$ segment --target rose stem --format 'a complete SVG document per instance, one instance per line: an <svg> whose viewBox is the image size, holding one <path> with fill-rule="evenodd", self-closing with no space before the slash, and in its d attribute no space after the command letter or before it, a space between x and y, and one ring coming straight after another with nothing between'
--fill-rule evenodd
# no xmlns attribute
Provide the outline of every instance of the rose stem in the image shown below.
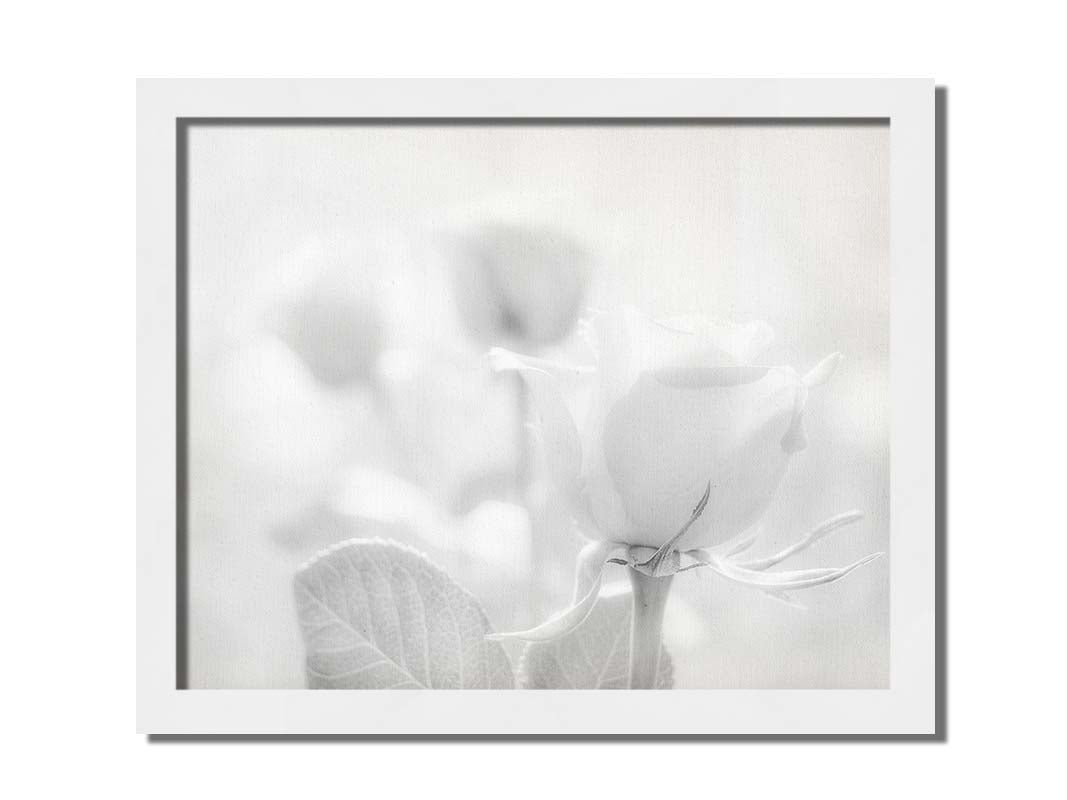
<svg viewBox="0 0 1067 800"><path fill-rule="evenodd" d="M519 495L522 500L526 501L532 477L532 455L530 451L529 433L526 426L529 420L531 401L528 387L522 376L516 371L514 378L516 411L515 415L516 433L516 470L515 479Z"/></svg>
<svg viewBox="0 0 1067 800"><path fill-rule="evenodd" d="M528 427L532 406L529 386L520 374L514 373L515 396L516 454L515 483L518 500L528 511L530 523L529 560L527 571L527 594L529 598L529 611L531 621L544 615L540 599L543 595L539 578L549 566L545 563L547 544L541 522L543 512L539 504L541 500L535 490L535 466Z"/></svg>
<svg viewBox="0 0 1067 800"><path fill-rule="evenodd" d="M663 617L673 576L652 577L631 568L629 572L633 591L633 611L631 623L629 689L655 689L661 650Z"/></svg>

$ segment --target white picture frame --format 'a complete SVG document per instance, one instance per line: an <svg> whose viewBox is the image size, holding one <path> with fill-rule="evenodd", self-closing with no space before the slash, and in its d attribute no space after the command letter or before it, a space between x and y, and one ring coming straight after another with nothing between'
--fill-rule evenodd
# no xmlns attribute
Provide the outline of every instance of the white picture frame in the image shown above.
<svg viewBox="0 0 1067 800"><path fill-rule="evenodd" d="M520 736L881 737L936 738L944 728L939 710L936 443L935 101L933 81L917 79L765 80L656 79L490 80L143 80L138 85L137 134L138 373L137 644L137 730L149 734L417 735ZM359 118L699 119L815 120L869 118L888 120L890 130L891 479L891 687L877 690L689 690L672 692L518 691L423 691L190 690L177 688L181 551L178 541L181 471L178 464L181 312L178 272L182 235L178 225L183 179L176 168L183 128L198 118Z"/></svg>

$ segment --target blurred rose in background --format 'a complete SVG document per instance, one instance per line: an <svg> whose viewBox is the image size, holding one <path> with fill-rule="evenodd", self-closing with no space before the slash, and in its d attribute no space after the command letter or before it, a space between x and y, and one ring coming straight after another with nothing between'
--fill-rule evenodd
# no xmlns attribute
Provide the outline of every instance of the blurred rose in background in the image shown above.
<svg viewBox="0 0 1067 800"><path fill-rule="evenodd" d="M582 309L588 256L577 241L562 232L546 227L486 223L457 235L448 243L458 312L472 336L488 346L510 343L525 349L537 349L560 342L571 332Z"/></svg>

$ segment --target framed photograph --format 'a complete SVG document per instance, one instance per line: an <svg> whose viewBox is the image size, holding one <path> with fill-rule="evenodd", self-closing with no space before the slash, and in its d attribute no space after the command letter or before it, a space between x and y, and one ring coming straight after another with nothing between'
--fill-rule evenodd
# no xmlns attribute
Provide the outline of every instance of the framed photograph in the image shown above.
<svg viewBox="0 0 1067 800"><path fill-rule="evenodd" d="M936 738L939 734L935 412L935 91L927 80L144 80L138 86L138 730L151 734L804 737Z"/></svg>

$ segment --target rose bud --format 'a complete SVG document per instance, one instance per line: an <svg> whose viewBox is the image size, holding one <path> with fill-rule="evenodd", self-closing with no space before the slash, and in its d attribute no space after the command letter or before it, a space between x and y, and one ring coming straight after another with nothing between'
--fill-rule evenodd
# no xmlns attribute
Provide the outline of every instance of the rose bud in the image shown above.
<svg viewBox="0 0 1067 800"><path fill-rule="evenodd" d="M560 230L545 226L530 226L508 223L485 223L467 229L450 237L448 252L457 309L469 333L483 343L495 345L504 343L535 350L563 339L573 329L583 305L589 264L588 254L578 242Z"/></svg>

